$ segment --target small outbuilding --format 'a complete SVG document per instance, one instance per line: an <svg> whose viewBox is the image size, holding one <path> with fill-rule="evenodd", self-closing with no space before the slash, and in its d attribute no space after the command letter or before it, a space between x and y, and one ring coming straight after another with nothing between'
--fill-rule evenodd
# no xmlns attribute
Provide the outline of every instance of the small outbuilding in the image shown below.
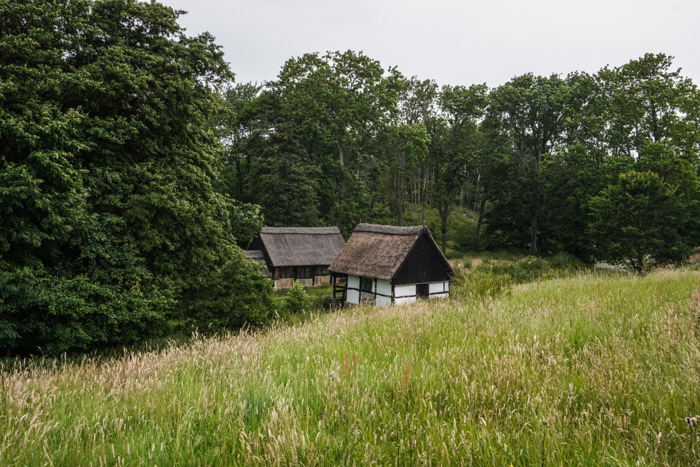
<svg viewBox="0 0 700 467"><path fill-rule="evenodd" d="M370 224L358 224L342 251L329 268L334 291L334 298L353 304L374 304L382 306L415 302L419 298L444 298L449 296L450 281L454 271L434 240L427 226L398 227Z"/></svg>
<svg viewBox="0 0 700 467"><path fill-rule="evenodd" d="M274 280L275 289L288 288L292 286L295 280L299 280L304 286L309 287L328 284L330 280L328 268L344 247L345 241L337 227L264 227L258 237L254 239L246 253L246 257L264 264L267 269L262 271Z"/></svg>

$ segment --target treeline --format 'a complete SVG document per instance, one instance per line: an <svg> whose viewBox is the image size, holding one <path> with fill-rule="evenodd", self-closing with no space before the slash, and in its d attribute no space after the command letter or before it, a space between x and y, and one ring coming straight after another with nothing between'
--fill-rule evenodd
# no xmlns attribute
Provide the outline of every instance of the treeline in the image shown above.
<svg viewBox="0 0 700 467"><path fill-rule="evenodd" d="M403 77L396 68L385 69L376 61L360 53L307 54L287 61L276 80L261 85L239 84L227 90L224 97L233 118L223 124L226 155L223 181L226 192L236 199L261 206L266 222L272 225L339 225L346 234L359 222L391 220L401 226L407 202L437 209L441 220L441 242L444 250L449 211L459 204L479 212L474 235L490 248L526 248L531 251L567 252L585 260L600 259L626 263L640 272L650 265L683 260L691 247L700 244L698 170L700 95L696 86L673 68L671 56L649 54L616 68L605 67L594 75L575 71L565 76L521 75L491 90L485 85L439 87L434 81Z"/></svg>
<svg viewBox="0 0 700 467"><path fill-rule="evenodd" d="M190 38L177 23L179 13L157 3L132 0L75 0L59 2L31 0L0 2L0 353L54 353L120 344L190 329L211 330L266 322L274 313L269 283L240 251L265 223L271 225L338 225L347 235L358 222L403 222L408 203L440 215L439 237L444 250L450 212L461 205L479 213L472 236L487 247L568 252L586 260L596 258L625 262L641 272L650 264L681 261L699 241L698 136L700 129L700 95L694 84L673 70L670 56L652 55L591 75L520 76L492 90L485 85L439 87L434 81L408 78L359 52L309 54L287 61L276 80L260 85L236 84L221 51L208 33Z"/></svg>

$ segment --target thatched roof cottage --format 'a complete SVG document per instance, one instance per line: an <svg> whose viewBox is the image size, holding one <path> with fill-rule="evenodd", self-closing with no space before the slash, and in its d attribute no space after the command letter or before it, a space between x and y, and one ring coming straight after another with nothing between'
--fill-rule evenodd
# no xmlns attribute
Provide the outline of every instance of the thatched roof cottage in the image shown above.
<svg viewBox="0 0 700 467"><path fill-rule="evenodd" d="M441 298L449 296L450 279L454 275L454 271L438 247L427 226L399 227L369 224L358 224L342 251L329 268L334 286L334 297L342 290L335 285L345 280L345 284L342 288L343 297L346 302L355 304L366 303L373 303L380 306L415 302L417 298Z"/></svg>
<svg viewBox="0 0 700 467"><path fill-rule="evenodd" d="M275 289L292 287L294 280L298 280L305 286L315 286L329 283L329 276L328 267L344 247L345 241L337 227L264 227L259 235L252 243L250 248L246 253L247 257L265 264L269 275L275 282Z"/></svg>

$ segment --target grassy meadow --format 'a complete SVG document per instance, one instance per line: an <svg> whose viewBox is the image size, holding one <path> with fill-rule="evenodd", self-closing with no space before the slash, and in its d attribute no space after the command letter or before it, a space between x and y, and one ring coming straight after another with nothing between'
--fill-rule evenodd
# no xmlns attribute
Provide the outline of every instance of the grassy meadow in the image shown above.
<svg viewBox="0 0 700 467"><path fill-rule="evenodd" d="M495 298L457 294L457 298L382 309L364 307L314 315L298 324L216 338L196 338L190 343L148 352L126 352L122 357L5 362L0 389L0 465L363 465L373 463L384 465L698 465L700 448L685 419L700 414L700 273L688 270L663 270L644 277L582 273L573 277L521 284Z"/></svg>

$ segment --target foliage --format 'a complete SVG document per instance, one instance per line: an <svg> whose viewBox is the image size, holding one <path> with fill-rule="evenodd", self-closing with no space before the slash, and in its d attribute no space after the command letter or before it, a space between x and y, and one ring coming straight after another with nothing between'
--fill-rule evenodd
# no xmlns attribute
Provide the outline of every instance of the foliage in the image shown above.
<svg viewBox="0 0 700 467"><path fill-rule="evenodd" d="M494 298L510 293L514 284L509 274L497 273L488 268L478 268L473 271L462 269L453 277L451 284L451 297L460 300L468 300L485 297Z"/></svg>
<svg viewBox="0 0 700 467"><path fill-rule="evenodd" d="M595 241L600 258L611 263L626 266L640 274L657 265L680 263L688 257L692 247L683 233L689 220L688 213L676 197L674 191L653 172L635 172L631 171L620 175L617 183L608 187L591 201L591 217L590 232Z"/></svg>
<svg viewBox="0 0 700 467"><path fill-rule="evenodd" d="M232 234L244 210L226 195L215 191L222 147L209 125L220 107L217 89L233 78L210 34L188 37L177 23L179 13L163 5L129 0L49 2L33 1L0 3L0 155L0 329L2 351L58 353L71 350L124 343L163 332L165 321L175 319L201 327L259 321L269 313L269 283L246 264Z"/></svg>
<svg viewBox="0 0 700 467"><path fill-rule="evenodd" d="M453 296L462 299L480 297L495 297L509 293L514 285L544 280L548 280L573 276L585 269L581 262L565 253L560 253L548 258L529 256L518 258L499 259L495 261L479 259L477 263L468 263L466 268L461 266L457 267L458 274L453 278L452 285Z"/></svg>
<svg viewBox="0 0 700 467"><path fill-rule="evenodd" d="M463 172L463 167L473 164L479 154L479 138L477 121L483 114L486 101L486 93L487 89L485 85L473 85L469 87L457 86L444 87L439 97L441 110L444 114L444 119L432 123L431 127L433 132L430 136L436 140L429 149L430 165L434 179L430 193L431 199L438 211L441 219L440 232L441 248L444 253L447 247L446 241L448 216L458 196L459 191L464 185L464 179L459 174Z"/></svg>
<svg viewBox="0 0 700 467"><path fill-rule="evenodd" d="M520 189L511 195L520 198L528 219L530 251L534 252L538 250L539 217L544 198L541 166L557 144L561 135L565 112L575 112L570 97L570 83L556 75L543 77L526 74L515 78L496 89L489 96L489 118L498 122L513 142L513 159L519 170L510 172L518 177L517 183ZM502 209L513 208L513 205L501 204Z"/></svg>
<svg viewBox="0 0 700 467"><path fill-rule="evenodd" d="M288 291L283 310L288 313L295 314L301 314L310 310L311 303L311 299L304 287L297 279L289 291Z"/></svg>
<svg viewBox="0 0 700 467"><path fill-rule="evenodd" d="M395 68L384 69L377 61L352 51L305 55L285 62L277 79L263 86L244 84L228 89L224 95L230 117L221 124L228 149L224 170L231 195L240 195L242 201L259 204L268 223L275 225L337 225L348 235L357 222L427 223L444 251L459 236L458 248L527 248L549 254L564 251L590 263L599 253L588 231L592 199L628 170L655 172L674 190L675 196L694 220L682 226L690 243L700 244L700 190L698 186L700 126L700 93L694 83L672 68L672 56L650 53L616 68L606 67L594 74L571 72L567 76L523 74L492 90L483 85L439 87L434 81L403 77ZM455 230L451 213L458 207L478 212L476 227ZM412 216L413 206L421 206L421 216ZM431 217L437 211L438 223Z"/></svg>
<svg viewBox="0 0 700 467"><path fill-rule="evenodd" d="M287 61L282 68L277 80L269 82L263 90L237 89L226 94L227 107L237 116L221 122L224 135L234 135L225 167L231 172L232 193L240 193L240 200L261 205L267 222L271 225L303 225L338 224L345 233L350 232L365 212L372 209L381 190L381 176L385 167L374 153L377 137L389 130L391 116L396 114L398 97L404 86L402 78L394 69L385 71L378 62L360 53L348 51L323 54L310 53ZM404 144L413 145L412 139Z"/></svg>
<svg viewBox="0 0 700 467"><path fill-rule="evenodd" d="M456 249L460 251L474 251L483 250L485 243L484 239L479 236L476 229L477 227L473 219L466 219L461 216L456 216L452 222L452 229L448 229L448 238L454 238L454 244Z"/></svg>

